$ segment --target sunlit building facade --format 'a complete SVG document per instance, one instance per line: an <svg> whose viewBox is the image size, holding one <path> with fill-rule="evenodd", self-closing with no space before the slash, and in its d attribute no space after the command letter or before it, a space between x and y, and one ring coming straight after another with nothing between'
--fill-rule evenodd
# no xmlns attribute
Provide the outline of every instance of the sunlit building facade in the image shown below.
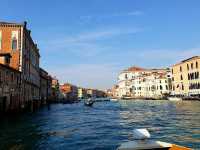
<svg viewBox="0 0 200 150"><path fill-rule="evenodd" d="M172 66L172 71L171 69L172 75L172 81L173 87L172 85L174 95L193 96L200 96L200 56L196 56L189 58L178 63Z"/></svg>
<svg viewBox="0 0 200 150"><path fill-rule="evenodd" d="M170 94L171 86L171 78L170 69L147 69L136 67L132 67L128 69L119 74L117 87L118 94L115 94L120 98L125 98L123 97L134 98L159 98L164 96Z"/></svg>

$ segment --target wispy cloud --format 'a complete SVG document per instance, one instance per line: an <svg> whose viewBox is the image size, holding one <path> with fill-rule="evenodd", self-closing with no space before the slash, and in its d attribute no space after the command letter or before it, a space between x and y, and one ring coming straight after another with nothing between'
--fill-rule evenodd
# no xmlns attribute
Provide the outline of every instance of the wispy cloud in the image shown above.
<svg viewBox="0 0 200 150"><path fill-rule="evenodd" d="M76 55L88 57L91 57L96 55L100 53L110 49L110 45L102 44L101 45L98 41L106 40L120 36L120 37L138 33L138 32L142 32L144 30L141 28L137 28L131 27L133 28L125 28L109 29L99 30L88 32L83 32L75 35L67 36L60 38L55 39L51 39L48 41L44 41L43 44L47 46L49 51L49 48L53 51L57 52L58 50L60 51L62 50L74 53Z"/></svg>
<svg viewBox="0 0 200 150"><path fill-rule="evenodd" d="M111 37L125 35L130 34L134 34L140 32L141 32L145 29L141 28L137 28L131 27L133 28L118 28L114 29L108 28L110 29L104 29L93 31L87 32L83 32L73 36L67 36L61 39L57 39L56 41L55 38L53 43L57 44L64 43L70 43L79 42L90 41L94 41L100 39L110 38Z"/></svg>
<svg viewBox="0 0 200 150"><path fill-rule="evenodd" d="M104 19L116 18L121 17L131 17L131 16L133 17L140 16L144 14L144 12L136 10L136 11L123 12L119 13L120 12L116 13L105 14L97 15L90 15L80 16L80 24L86 24L94 21L94 20L96 21Z"/></svg>
<svg viewBox="0 0 200 150"><path fill-rule="evenodd" d="M104 14L98 15L90 15L80 16L80 19L86 19L87 20L95 18L103 18L118 17L133 16L140 16L144 14L144 12L140 11L136 10L138 11L121 12L120 14L119 12L117 13Z"/></svg>

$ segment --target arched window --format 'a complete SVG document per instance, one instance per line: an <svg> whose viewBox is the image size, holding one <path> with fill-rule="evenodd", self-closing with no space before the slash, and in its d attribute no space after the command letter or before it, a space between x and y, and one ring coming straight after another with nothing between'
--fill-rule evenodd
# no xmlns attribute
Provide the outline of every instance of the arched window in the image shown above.
<svg viewBox="0 0 200 150"><path fill-rule="evenodd" d="M183 80L183 76L181 75L180 79L181 77L181 80Z"/></svg>
<svg viewBox="0 0 200 150"><path fill-rule="evenodd" d="M14 37L12 39L12 50L16 50L17 48L17 39L18 38Z"/></svg>
<svg viewBox="0 0 200 150"><path fill-rule="evenodd" d="M184 85L182 83L182 90L184 90Z"/></svg>
<svg viewBox="0 0 200 150"><path fill-rule="evenodd" d="M195 79L198 79L199 77L199 72L195 72Z"/></svg>
<svg viewBox="0 0 200 150"><path fill-rule="evenodd" d="M188 80L190 80L190 74L188 72Z"/></svg>
<svg viewBox="0 0 200 150"><path fill-rule="evenodd" d="M194 78L194 73L191 73L191 80L195 79Z"/></svg>
<svg viewBox="0 0 200 150"><path fill-rule="evenodd" d="M161 84L160 86L160 90L162 90L163 89Z"/></svg>
<svg viewBox="0 0 200 150"><path fill-rule="evenodd" d="M187 70L189 70L189 65L187 63Z"/></svg>
<svg viewBox="0 0 200 150"><path fill-rule="evenodd" d="M200 89L200 83L198 83L198 89Z"/></svg>
<svg viewBox="0 0 200 150"><path fill-rule="evenodd" d="M182 67L180 65L180 72L182 72Z"/></svg>
<svg viewBox="0 0 200 150"><path fill-rule="evenodd" d="M191 63L191 69L193 69L193 63Z"/></svg>
<svg viewBox="0 0 200 150"><path fill-rule="evenodd" d="M198 62L196 62L196 67L198 70Z"/></svg>

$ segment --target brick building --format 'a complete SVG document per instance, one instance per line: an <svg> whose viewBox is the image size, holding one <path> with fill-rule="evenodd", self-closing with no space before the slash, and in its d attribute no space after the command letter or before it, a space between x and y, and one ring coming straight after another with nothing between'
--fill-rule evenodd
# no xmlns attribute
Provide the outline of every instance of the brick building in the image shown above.
<svg viewBox="0 0 200 150"><path fill-rule="evenodd" d="M20 72L21 74L21 86L22 106L25 104L29 104L35 101L39 100L40 96L39 94L40 86L39 62L40 55L39 50L37 46L34 42L31 36L31 31L27 29L27 23L25 22L20 24L16 23L0 22L0 54L9 54L11 57L9 67L14 69Z"/></svg>
<svg viewBox="0 0 200 150"><path fill-rule="evenodd" d="M78 88L75 86L71 84L67 83L66 83L62 85L60 85L60 89L61 93L63 93L66 99L71 100L77 100L78 98Z"/></svg>
<svg viewBox="0 0 200 150"><path fill-rule="evenodd" d="M10 67L9 68L10 56L9 54L1 54L0 57L0 112L14 111L18 111L20 108L22 103L21 98L21 72L17 70Z"/></svg>

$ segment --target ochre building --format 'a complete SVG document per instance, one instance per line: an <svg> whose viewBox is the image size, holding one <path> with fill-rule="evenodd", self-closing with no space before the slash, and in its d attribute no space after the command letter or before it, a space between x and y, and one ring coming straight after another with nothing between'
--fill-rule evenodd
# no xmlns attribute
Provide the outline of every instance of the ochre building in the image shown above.
<svg viewBox="0 0 200 150"><path fill-rule="evenodd" d="M173 93L174 95L193 96L200 96L200 56L195 56L188 59L182 61L172 66L172 75Z"/></svg>

